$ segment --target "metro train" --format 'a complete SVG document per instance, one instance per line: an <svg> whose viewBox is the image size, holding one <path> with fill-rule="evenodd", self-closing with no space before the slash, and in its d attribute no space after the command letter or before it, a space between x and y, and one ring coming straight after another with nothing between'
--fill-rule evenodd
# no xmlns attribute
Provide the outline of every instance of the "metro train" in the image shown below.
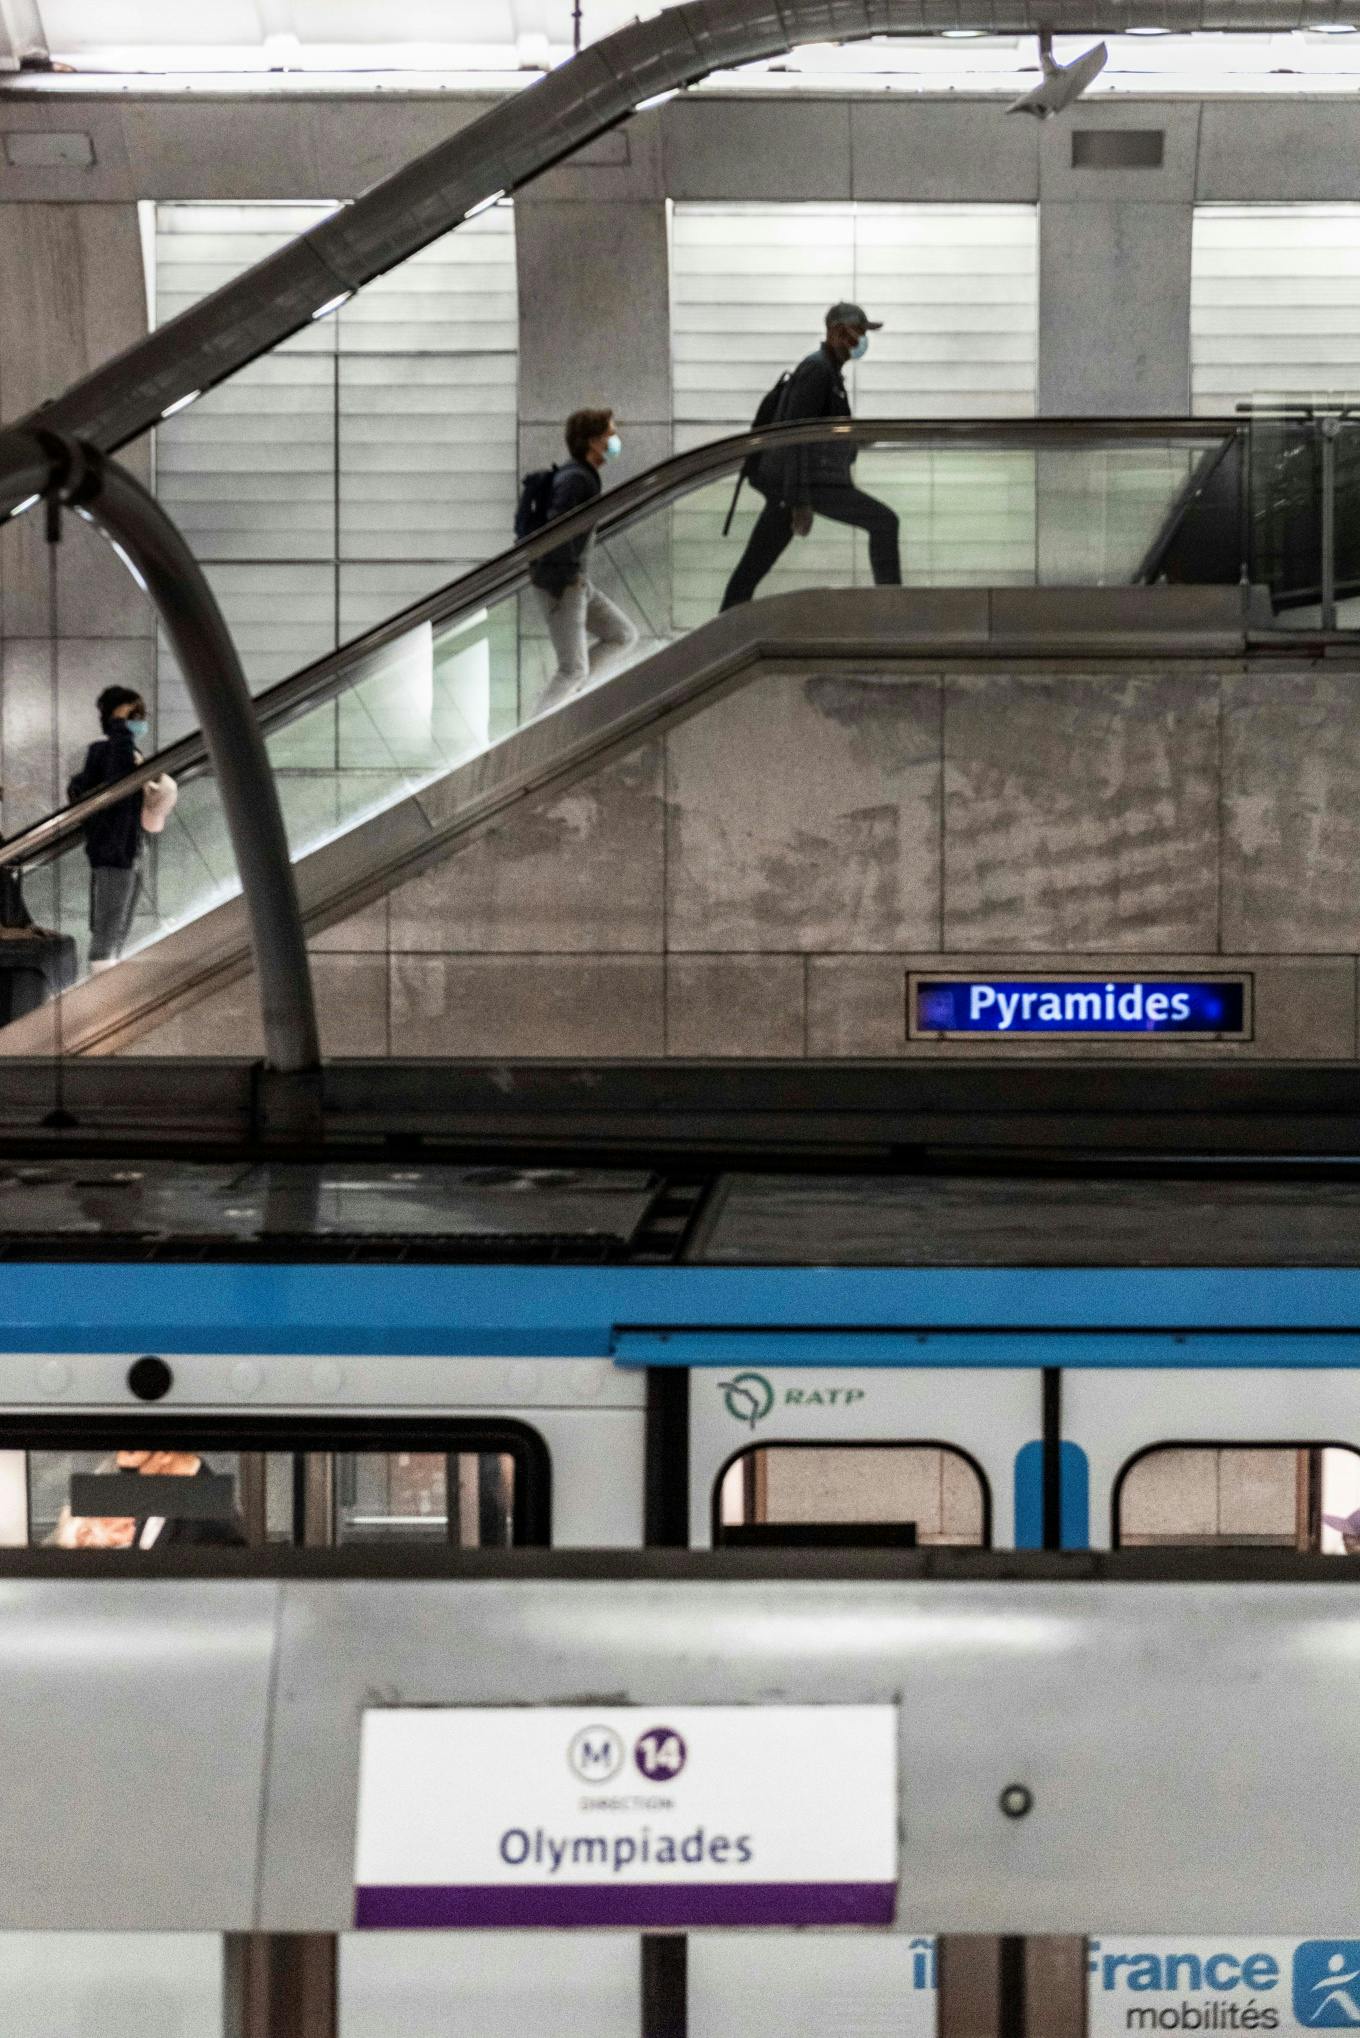
<svg viewBox="0 0 1360 2038"><path fill-rule="evenodd" d="M1062 1179L790 1175L714 1177L657 1244L655 1213L674 1193L662 1177L595 1170L360 1170L330 1169L330 1210L309 1239L271 1229L263 1198L228 1170L209 1234L193 1168L164 1169L154 1226L130 1186L85 1168L18 1170L0 1192L4 1392L0 1431L0 1546L40 1541L54 1528L66 1458L174 1441L236 1480L234 1511L247 1541L322 1543L414 1538L585 1547L710 1546L817 1528L822 1541L1011 1549L1230 1544L1343 1553L1343 1522L1360 1508L1360 1252L1354 1243L1360 1193L1340 1172L1311 1185L1244 1172ZM201 1206L178 1226L165 1217L186 1174ZM426 1222L395 1245L416 1207Z"/></svg>
<svg viewBox="0 0 1360 2038"><path fill-rule="evenodd" d="M330 1168L309 1186L307 1235L278 1179L149 1162L122 1184L99 1164L16 1167L1 1188L0 1547L202 1545L427 1548L1015 1550L1238 1549L1341 1557L1360 1540L1360 1191L1339 1168L1300 1182L1296 1171L1162 1169L1056 1177L716 1174L699 1188L640 1171ZM345 2038L393 2038L449 1994L477 2002L471 2029L499 2038L535 2016L544 2030L638 2031L638 1975L612 1939L577 1961L563 1940L461 1934L400 1951L381 1933L344 1942ZM937 1948L924 1917L886 1938L701 1936L690 1943L688 2032L935 2031ZM0 1962L32 1958L29 1934L0 1932ZM155 1500L127 1515L136 1481L150 1474ZM102 1478L117 1501L95 1514Z"/></svg>

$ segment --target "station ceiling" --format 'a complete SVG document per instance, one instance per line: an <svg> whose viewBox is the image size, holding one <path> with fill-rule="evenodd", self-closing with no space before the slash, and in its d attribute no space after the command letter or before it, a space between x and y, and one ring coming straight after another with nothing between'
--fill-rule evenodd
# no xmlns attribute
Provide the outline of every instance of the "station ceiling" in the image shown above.
<svg viewBox="0 0 1360 2038"><path fill-rule="evenodd" d="M457 52L499 68L542 67L570 52L575 32L573 0L194 0L191 6L180 0L0 0L0 43L6 35L18 57L46 54L59 61L129 68L229 64L245 68L302 63L321 70L404 60L417 67L433 61L444 67ZM660 10L637 0L580 0L581 32L591 42L634 18Z"/></svg>
<svg viewBox="0 0 1360 2038"><path fill-rule="evenodd" d="M32 89L103 89L141 82L153 89L203 89L226 83L251 89L362 89L373 84L513 91L569 57L577 40L591 44L631 21L664 11L654 0L191 0L0 0L0 79ZM1146 24L1110 38L1110 60L1093 93L1349 93L1360 87L1360 0L1303 0L1297 12L1312 23L1307 32L1164 34L1165 23L1187 18L1163 0L1148 0ZM994 93L1026 90L1038 68L1033 37L955 30L933 36L797 48L788 57L713 75L707 88ZM1092 37L1059 38L1059 58L1075 55ZM1294 11L1265 9L1277 21Z"/></svg>

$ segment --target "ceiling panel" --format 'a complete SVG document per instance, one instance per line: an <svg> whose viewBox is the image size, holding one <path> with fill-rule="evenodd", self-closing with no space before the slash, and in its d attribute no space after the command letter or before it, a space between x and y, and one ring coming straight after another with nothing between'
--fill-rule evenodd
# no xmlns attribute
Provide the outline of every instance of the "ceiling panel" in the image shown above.
<svg viewBox="0 0 1360 2038"><path fill-rule="evenodd" d="M197 0L189 7L181 0L44 0L43 14L53 52L92 57L103 51L198 49L258 51L268 35L295 35L302 48L355 49L408 45L429 48L514 46L519 37L544 37L559 50L571 44L572 0L435 0ZM593 41L639 15L660 11L637 0L584 0L583 25L586 40Z"/></svg>
<svg viewBox="0 0 1360 2038"><path fill-rule="evenodd" d="M333 89L366 89L369 74L512 89L571 54L573 0L37 0L56 73L27 72L24 85L63 91L126 75L164 80L169 88L232 76L250 89L305 90L310 76L330 79ZM1251 93L1332 95L1355 91L1360 80L1360 11L1337 4L1336 17L1305 33L1130 34L1109 36L1109 63L1091 92L1097 100L1118 93ZM1034 84L1037 60L1033 38L1014 35L955 40L945 34L805 46L780 59L717 75L713 88L771 91L1013 94ZM666 11L653 0L583 0L582 31L588 45L639 17ZM1078 55L1091 38L1065 35L1058 43L1060 61ZM1331 14L1326 0L1313 0L1318 13Z"/></svg>
<svg viewBox="0 0 1360 2038"><path fill-rule="evenodd" d="M472 0L451 8L445 0L367 0L291 0L295 29L305 43L368 43L411 42L433 44L456 42L513 42L519 30L515 0ZM566 18L565 36L570 36L569 6L550 10Z"/></svg>
<svg viewBox="0 0 1360 2038"><path fill-rule="evenodd" d="M253 0L197 0L189 7L180 0L43 0L43 18L52 51L91 52L103 47L194 46L259 46L262 40L261 20Z"/></svg>

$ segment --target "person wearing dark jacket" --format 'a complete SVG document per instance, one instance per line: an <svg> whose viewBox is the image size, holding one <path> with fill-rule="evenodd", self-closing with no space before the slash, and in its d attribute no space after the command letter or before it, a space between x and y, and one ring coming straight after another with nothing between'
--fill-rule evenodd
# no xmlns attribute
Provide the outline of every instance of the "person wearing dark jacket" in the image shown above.
<svg viewBox="0 0 1360 2038"><path fill-rule="evenodd" d="M243 1524L235 1510L223 1520L191 1514L166 1517L148 1513L134 1517L74 1516L68 1504L63 1510L48 1545L62 1548L140 1549L177 1544L240 1546L247 1542ZM172 1450L120 1449L98 1466L97 1473L133 1473L155 1477L208 1477L212 1468L196 1453Z"/></svg>
<svg viewBox="0 0 1360 2038"><path fill-rule="evenodd" d="M817 515L867 532L871 567L876 585L900 585L901 577L897 516L887 505L854 486L852 476L855 451L847 439L828 438L766 454L759 463L754 485L767 498L725 592L723 610L750 600L760 582L784 552L794 535L807 536ZM794 369L780 399L775 421L782 424L807 419L849 419L852 413L842 374L847 361L864 357L870 331L881 329L857 304L841 300L826 313L826 340Z"/></svg>
<svg viewBox="0 0 1360 2038"><path fill-rule="evenodd" d="M529 572L546 620L557 666L534 711L538 715L558 706L603 675L604 666L624 656L638 641L638 632L629 617L593 585L588 574L594 533L589 530L538 560ZM573 413L566 422L565 435L570 459L554 475L548 511L549 522L594 500L602 492L601 468L622 451L611 411L584 409Z"/></svg>
<svg viewBox="0 0 1360 2038"><path fill-rule="evenodd" d="M140 789L94 814L84 825L85 852L91 868L90 915L90 971L108 969L119 959L128 935L140 885L143 795ZM147 713L142 697L127 687L109 686L98 696L96 707L105 735L89 746L83 766L69 781L67 792L71 803L132 773L143 760L135 742L147 732Z"/></svg>

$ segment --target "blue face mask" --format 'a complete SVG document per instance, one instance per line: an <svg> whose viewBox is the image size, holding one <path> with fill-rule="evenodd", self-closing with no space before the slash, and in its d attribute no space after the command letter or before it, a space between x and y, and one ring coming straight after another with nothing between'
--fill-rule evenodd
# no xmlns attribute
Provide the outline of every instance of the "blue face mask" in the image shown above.
<svg viewBox="0 0 1360 2038"><path fill-rule="evenodd" d="M127 728L135 742L140 742L147 734L149 725L147 720L139 718L127 718Z"/></svg>
<svg viewBox="0 0 1360 2038"><path fill-rule="evenodd" d="M850 359L855 360L862 359L867 353L869 345L868 334L863 334L856 342L851 351Z"/></svg>
<svg viewBox="0 0 1360 2038"><path fill-rule="evenodd" d="M614 433L607 439L604 451L606 460L614 460L621 456L622 448L622 443L618 434Z"/></svg>

